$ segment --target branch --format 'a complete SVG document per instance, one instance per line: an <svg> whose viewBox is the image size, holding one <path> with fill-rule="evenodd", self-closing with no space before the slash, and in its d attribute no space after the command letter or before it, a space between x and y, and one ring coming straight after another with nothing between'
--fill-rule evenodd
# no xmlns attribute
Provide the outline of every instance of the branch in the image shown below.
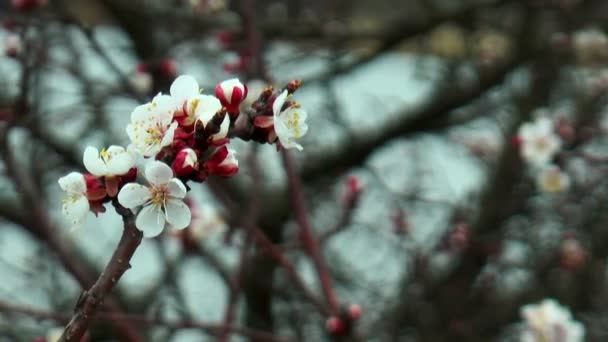
<svg viewBox="0 0 608 342"><path fill-rule="evenodd" d="M122 236L116 249L105 269L90 290L84 292L79 299L73 316L67 326L59 341L60 342L79 341L86 331L99 307L107 295L110 293L124 273L130 268L130 261L141 241L142 237L142 232L135 227L134 216L130 213L122 213L125 226Z"/></svg>

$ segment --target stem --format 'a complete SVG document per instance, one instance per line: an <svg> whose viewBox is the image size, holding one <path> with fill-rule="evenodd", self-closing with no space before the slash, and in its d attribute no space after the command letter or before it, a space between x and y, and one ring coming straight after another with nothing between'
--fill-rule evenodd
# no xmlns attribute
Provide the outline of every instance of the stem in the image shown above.
<svg viewBox="0 0 608 342"><path fill-rule="evenodd" d="M283 149L281 151L290 189L290 199L296 215L296 220L300 227L300 235L305 249L311 258L315 267L322 289L333 315L338 314L339 308L338 302L334 292L332 282L327 265L320 250L318 241L314 234L309 218L301 182L297 173L294 161L287 150Z"/></svg>
<svg viewBox="0 0 608 342"><path fill-rule="evenodd" d="M135 227L133 214L123 214L125 226L124 230L118 245L105 269L90 290L84 292L79 299L75 309L75 312L67 326L59 341L60 342L79 341L86 331L103 300L110 293L124 273L130 268L130 261L142 239L142 232Z"/></svg>

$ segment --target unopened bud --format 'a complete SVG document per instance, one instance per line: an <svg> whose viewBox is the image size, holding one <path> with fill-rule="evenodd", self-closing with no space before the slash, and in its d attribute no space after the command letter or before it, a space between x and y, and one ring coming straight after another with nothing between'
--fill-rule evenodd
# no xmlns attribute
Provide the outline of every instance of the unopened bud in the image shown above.
<svg viewBox="0 0 608 342"><path fill-rule="evenodd" d="M215 94L222 104L227 110L229 114L239 114L239 106L247 96L248 90L246 85L242 83L236 78L224 81L218 84L215 89Z"/></svg>
<svg viewBox="0 0 608 342"><path fill-rule="evenodd" d="M185 148L178 152L176 156L174 161L171 166L177 176L186 176L191 174L198 168L197 164L198 158L196 153L193 149L189 148Z"/></svg>

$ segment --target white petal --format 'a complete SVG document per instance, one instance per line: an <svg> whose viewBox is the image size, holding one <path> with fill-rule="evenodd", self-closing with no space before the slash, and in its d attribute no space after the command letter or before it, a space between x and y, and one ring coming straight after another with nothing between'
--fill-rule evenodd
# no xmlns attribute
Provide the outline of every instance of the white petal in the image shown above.
<svg viewBox="0 0 608 342"><path fill-rule="evenodd" d="M274 100L273 105L273 112L274 116L278 116L286 100L288 94L287 90L285 90Z"/></svg>
<svg viewBox="0 0 608 342"><path fill-rule="evenodd" d="M158 161L151 161L147 166L145 170L145 175L147 180L153 185L158 186L166 184L173 178L173 172L170 167L166 164L162 162Z"/></svg>
<svg viewBox="0 0 608 342"><path fill-rule="evenodd" d="M213 135L213 140L217 140L222 139L226 137L228 133L230 125L230 120L228 115L226 115L220 127L220 131L217 133Z"/></svg>
<svg viewBox="0 0 608 342"><path fill-rule="evenodd" d="M85 150L83 156L83 163L88 172L96 176L103 176L107 174L108 170L107 166L104 162L100 157L98 149L91 146L88 146Z"/></svg>
<svg viewBox="0 0 608 342"><path fill-rule="evenodd" d="M224 93L226 99L229 104L232 100L232 97L233 91L235 87L241 87L242 89L242 84L238 78L234 78L221 82L221 86Z"/></svg>
<svg viewBox="0 0 608 342"><path fill-rule="evenodd" d="M176 178L172 178L168 184L169 195L176 198L183 198L186 196L187 190L182 181Z"/></svg>
<svg viewBox="0 0 608 342"><path fill-rule="evenodd" d="M149 188L140 184L134 183L128 183L122 187L117 197L118 201L123 207L131 209L142 205L149 201L151 197L151 193Z"/></svg>
<svg viewBox="0 0 608 342"><path fill-rule="evenodd" d="M198 83L194 77L189 75L182 75L174 80L170 88L170 94L174 101L176 106L182 106L184 102L188 100L189 98L199 94L200 89Z"/></svg>
<svg viewBox="0 0 608 342"><path fill-rule="evenodd" d="M133 122L145 119L149 116L149 112L148 108L149 104L143 104L138 106L132 111L131 116L131 121Z"/></svg>
<svg viewBox="0 0 608 342"><path fill-rule="evenodd" d="M173 227L177 229L181 229L185 228L190 224L191 220L191 213L189 208L184 202L180 200L171 199L166 202L165 209L166 221L170 223Z"/></svg>
<svg viewBox="0 0 608 342"><path fill-rule="evenodd" d="M163 214L160 206L156 205L150 205L142 208L142 209L137 216L135 224L137 228L143 232L144 237L151 238L159 235L162 231L165 225L165 218Z"/></svg>
<svg viewBox="0 0 608 342"><path fill-rule="evenodd" d="M164 134L163 138L158 146L158 150L159 152L162 147L168 146L173 142L175 131L178 125L178 123L177 122L173 122L167 129Z"/></svg>
<svg viewBox="0 0 608 342"><path fill-rule="evenodd" d="M108 173L112 175L124 175L134 166L135 162L134 156L127 152L123 150L124 152L113 155L107 164Z"/></svg>
<svg viewBox="0 0 608 342"><path fill-rule="evenodd" d="M73 226L78 226L83 223L90 208L89 203L85 196L81 196L75 199L67 199L64 203L62 208L62 212L70 221Z"/></svg>
<svg viewBox="0 0 608 342"><path fill-rule="evenodd" d="M222 108L221 103L216 97L209 95L198 95L191 100L192 102L197 101L195 111L195 115L198 120L202 121L204 126L208 123L217 112Z"/></svg>
<svg viewBox="0 0 608 342"><path fill-rule="evenodd" d="M67 192L67 193L72 195L79 194L85 194L87 190L86 183L84 176L80 173L76 172L72 172L67 175L60 178L58 182L62 190Z"/></svg>

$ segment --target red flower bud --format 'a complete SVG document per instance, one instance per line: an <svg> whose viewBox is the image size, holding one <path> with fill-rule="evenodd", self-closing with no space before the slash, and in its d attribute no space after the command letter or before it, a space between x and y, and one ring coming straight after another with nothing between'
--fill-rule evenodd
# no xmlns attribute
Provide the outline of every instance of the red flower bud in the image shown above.
<svg viewBox="0 0 608 342"><path fill-rule="evenodd" d="M176 156L174 161L171 166L176 175L181 176L186 176L192 174L198 167L198 158L196 153L193 149L189 148L185 148L178 152Z"/></svg>
<svg viewBox="0 0 608 342"><path fill-rule="evenodd" d="M239 168L237 159L235 157L235 151L230 149L229 150L225 144L217 150L211 158L204 163L204 168L209 174L213 174L224 177L228 177L232 176L238 172Z"/></svg>
<svg viewBox="0 0 608 342"><path fill-rule="evenodd" d="M177 63L174 59L170 58L164 58L159 64L159 69L161 73L165 76L170 77L174 77L177 73Z"/></svg>
<svg viewBox="0 0 608 342"><path fill-rule="evenodd" d="M222 104L226 109L229 114L239 114L239 105L244 101L247 96L248 92L247 86L235 78L235 79L226 80L218 84L215 89L215 94Z"/></svg>
<svg viewBox="0 0 608 342"><path fill-rule="evenodd" d="M347 331L347 327L343 320L337 317L333 316L329 318L328 318L326 322L326 328L328 332L332 335L336 335L339 336L344 335Z"/></svg>

